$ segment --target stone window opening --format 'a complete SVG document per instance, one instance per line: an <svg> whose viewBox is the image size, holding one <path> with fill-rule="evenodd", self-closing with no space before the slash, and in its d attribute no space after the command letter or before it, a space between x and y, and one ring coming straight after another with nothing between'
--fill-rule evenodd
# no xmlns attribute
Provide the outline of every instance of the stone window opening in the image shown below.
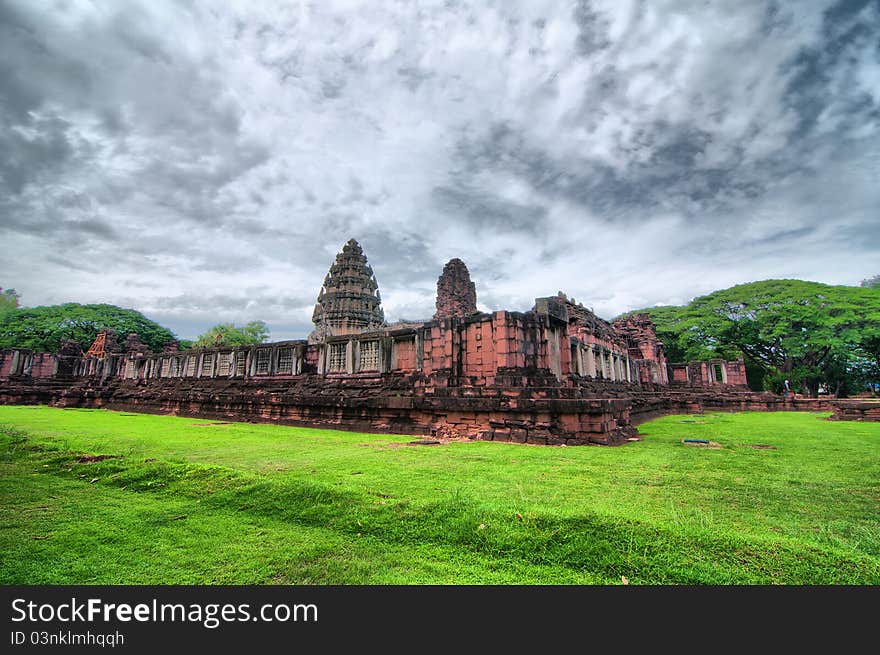
<svg viewBox="0 0 880 655"><path fill-rule="evenodd" d="M720 383L724 381L724 376L722 366L719 364L715 364L714 367L715 381Z"/></svg>
<svg viewBox="0 0 880 655"><path fill-rule="evenodd" d="M256 356L255 375L268 375L270 358L270 351L264 349L262 350L257 350Z"/></svg>
<svg viewBox="0 0 880 655"><path fill-rule="evenodd" d="M347 372L346 362L347 348L347 343L334 343L329 345L329 357L328 368L329 372Z"/></svg>
<svg viewBox="0 0 880 655"><path fill-rule="evenodd" d="M364 341L359 344L360 348L359 355L359 362L358 371L379 371L379 341Z"/></svg>
<svg viewBox="0 0 880 655"><path fill-rule="evenodd" d="M214 353L207 353L203 355L202 362L202 366L200 372L200 376L205 377L210 377L213 371L214 359Z"/></svg>
<svg viewBox="0 0 880 655"><path fill-rule="evenodd" d="M228 377L231 369L231 353L220 353L218 356L218 370L217 375L219 376Z"/></svg>
<svg viewBox="0 0 880 655"><path fill-rule="evenodd" d="M167 378L170 374L171 364L172 358L164 358L162 361L160 371L160 377Z"/></svg>
<svg viewBox="0 0 880 655"><path fill-rule="evenodd" d="M235 353L235 375L244 377L246 370L246 353L240 351Z"/></svg>
<svg viewBox="0 0 880 655"><path fill-rule="evenodd" d="M196 365L196 356L188 356L186 364L185 376L190 377L195 375Z"/></svg>
<svg viewBox="0 0 880 655"><path fill-rule="evenodd" d="M278 361L277 372L284 374L293 374L293 353L292 349L287 348L278 350Z"/></svg>

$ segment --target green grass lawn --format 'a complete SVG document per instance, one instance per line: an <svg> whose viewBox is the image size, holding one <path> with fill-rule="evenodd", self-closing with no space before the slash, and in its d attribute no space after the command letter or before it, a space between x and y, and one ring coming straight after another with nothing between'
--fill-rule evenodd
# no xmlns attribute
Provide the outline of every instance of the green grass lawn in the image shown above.
<svg viewBox="0 0 880 655"><path fill-rule="evenodd" d="M406 445L415 438L91 410L1 406L0 415L0 581L4 584L511 584L619 584L623 575L633 584L880 584L880 424L829 422L822 413L752 413L669 416L640 426L643 440L620 447L551 447L485 442L458 442L437 446ZM717 449L684 445L681 439L709 439L721 445ZM77 462L83 454L115 456L98 462Z"/></svg>

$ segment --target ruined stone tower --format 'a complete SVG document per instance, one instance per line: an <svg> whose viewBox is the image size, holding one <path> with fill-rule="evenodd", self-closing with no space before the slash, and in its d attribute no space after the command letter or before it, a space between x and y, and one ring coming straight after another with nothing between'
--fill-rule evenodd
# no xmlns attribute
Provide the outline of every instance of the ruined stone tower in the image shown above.
<svg viewBox="0 0 880 655"><path fill-rule="evenodd" d="M384 324L384 314L381 308L381 300L376 279L360 245L352 238L345 245L328 272L317 300L312 319L316 329L313 335L319 339L329 336L352 334L379 327Z"/></svg>
<svg viewBox="0 0 880 655"><path fill-rule="evenodd" d="M445 265L442 273L438 280L435 319L441 319L453 317L462 317L477 313L475 285L471 280L466 266L462 260L454 258Z"/></svg>

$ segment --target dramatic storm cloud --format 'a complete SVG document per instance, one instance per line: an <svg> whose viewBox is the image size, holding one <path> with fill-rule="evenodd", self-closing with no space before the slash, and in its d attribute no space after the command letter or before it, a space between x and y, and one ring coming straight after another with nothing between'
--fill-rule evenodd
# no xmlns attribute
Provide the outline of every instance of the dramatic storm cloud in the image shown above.
<svg viewBox="0 0 880 655"><path fill-rule="evenodd" d="M563 291L606 317L637 307L681 302L721 287L774 276L853 284L880 271L880 2L486 1L146 2L0 1L0 286L18 288L26 305L104 301L138 309L189 339L218 321L266 320L275 339L305 337L318 288L335 255L349 238L359 239L377 276L388 320L431 316L436 280L448 258L461 257L471 269L481 309L529 310L535 297Z"/></svg>

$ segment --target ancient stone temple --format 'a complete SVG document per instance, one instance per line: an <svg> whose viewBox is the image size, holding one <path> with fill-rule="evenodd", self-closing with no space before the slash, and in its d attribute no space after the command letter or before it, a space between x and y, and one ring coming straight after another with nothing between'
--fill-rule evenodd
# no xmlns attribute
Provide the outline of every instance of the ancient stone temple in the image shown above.
<svg viewBox="0 0 880 655"><path fill-rule="evenodd" d="M379 327L384 324L384 314L381 308L381 299L376 278L361 247L356 240L351 239L345 245L330 268L318 296L312 319L316 327L312 340L341 335L354 334Z"/></svg>
<svg viewBox="0 0 880 655"><path fill-rule="evenodd" d="M433 319L441 319L453 317L463 317L478 313L476 302L476 291L466 266L462 260L454 258L445 265L437 284L436 312Z"/></svg>
<svg viewBox="0 0 880 655"><path fill-rule="evenodd" d="M428 321L385 323L377 281L360 245L352 238L336 257L320 290L313 316L315 330L305 339L240 346L223 345L179 351L173 346L153 354L132 334L121 349L109 331L99 335L88 352L36 353L23 349L0 350L0 403L44 403L65 406L98 407L217 418L274 421L291 424L554 445L619 444L633 438L637 423L665 413L725 409L790 409L792 400L750 392L746 387L743 361L669 363L649 315L635 315L610 323L564 294L537 298L531 310L480 312L476 306L476 291L464 262L455 258L445 265L437 283L436 314Z"/></svg>

